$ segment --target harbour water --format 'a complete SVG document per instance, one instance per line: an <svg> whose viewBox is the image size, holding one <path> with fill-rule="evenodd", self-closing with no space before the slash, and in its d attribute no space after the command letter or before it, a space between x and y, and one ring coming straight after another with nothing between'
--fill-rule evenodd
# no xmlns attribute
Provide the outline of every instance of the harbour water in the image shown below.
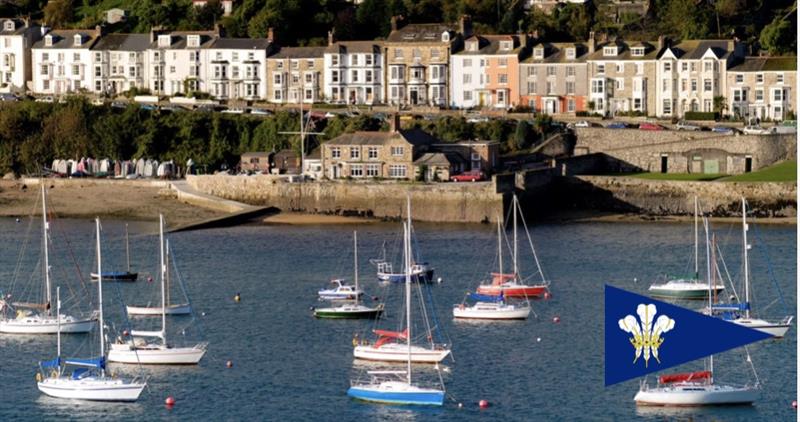
<svg viewBox="0 0 800 422"><path fill-rule="evenodd" d="M170 337L181 342L185 336L210 342L208 354L197 367L146 367L141 370L149 376L149 387L138 402L131 404L98 404L49 399L38 392L34 378L37 362L54 356L56 337L0 336L0 420L112 419L119 420L509 420L666 420L787 421L797 417L790 404L796 397L796 325L784 339L765 341L748 347L762 385L761 398L754 406L699 409L637 409L632 399L639 387L636 379L607 388L603 386L603 287L605 283L643 293L659 274L687 273L692 256L692 231L687 224L607 223L536 225L531 230L546 275L552 282L553 299L533 302L537 318L519 322L479 324L452 321L451 309L492 267L495 257L495 233L493 225L416 225L418 248L444 282L432 287L439 320L451 341L455 362L446 363L448 398L444 408L429 409L363 404L345 397L352 371L352 335L372 329L370 321L314 320L310 307L319 305L315 294L332 276L352 277L352 230L359 230L361 284L370 296L384 294L367 259L379 256L382 242L398 239L399 224L381 223L358 226L247 226L171 234L171 247L196 311L197 323L186 317L171 317ZM768 306L768 314L784 316L776 290L767 276L768 262L758 250L766 244L772 269L792 315L796 304L796 235L794 226L759 226L751 262L757 305ZM0 227L0 289L7 294L24 238L31 237L16 284L36 286L40 229L36 221L26 237L27 220L2 219ZM59 283L76 272L64 247L66 238L84 276L94 263L92 221L62 220L54 231L53 276ZM157 299L157 283L148 283L145 276L135 284L105 284L109 324L121 324L121 298L132 304ZM155 223L131 224L132 263L135 271L156 274L158 255ZM740 384L755 381L739 350L719 355L715 362L715 380ZM104 221L104 265L107 270L120 269L125 263L122 222ZM721 224L715 226L728 267L735 277L741 272L740 226ZM64 336L64 353L97 351L92 336ZM178 403L170 410L163 405L165 397L174 396ZM492 404L488 409L478 410L477 402L484 398ZM522 268L529 274L533 264L528 254ZM131 369L112 367L111 371L130 373ZM237 304L232 297L239 291L243 300ZM698 362L678 369L698 369Z"/></svg>

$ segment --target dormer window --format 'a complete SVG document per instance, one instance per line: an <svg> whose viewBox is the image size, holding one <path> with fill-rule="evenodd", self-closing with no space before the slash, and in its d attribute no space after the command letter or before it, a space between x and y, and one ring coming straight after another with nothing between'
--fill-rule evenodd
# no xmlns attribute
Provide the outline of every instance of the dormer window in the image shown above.
<svg viewBox="0 0 800 422"><path fill-rule="evenodd" d="M45 46L50 47L53 45L53 35L49 34L45 36Z"/></svg>
<svg viewBox="0 0 800 422"><path fill-rule="evenodd" d="M478 51L478 42L476 41L471 41L467 43L467 49L470 51Z"/></svg>
<svg viewBox="0 0 800 422"><path fill-rule="evenodd" d="M542 59L544 55L544 48L542 47L538 47L534 48L534 58L538 59Z"/></svg>
<svg viewBox="0 0 800 422"><path fill-rule="evenodd" d="M511 41L501 41L500 44L500 49L503 50L507 51L512 49L513 45L513 42Z"/></svg>
<svg viewBox="0 0 800 422"><path fill-rule="evenodd" d="M7 31L11 31L15 30L15 22L11 20L8 20L4 22L4 30Z"/></svg>
<svg viewBox="0 0 800 422"><path fill-rule="evenodd" d="M83 36L80 34L75 34L74 37L74 45L77 46L81 46L83 42Z"/></svg>
<svg viewBox="0 0 800 422"><path fill-rule="evenodd" d="M618 53L618 47L616 46L611 46L609 47L604 47L603 50L603 55L606 56L616 56Z"/></svg>
<svg viewBox="0 0 800 422"><path fill-rule="evenodd" d="M632 56L640 57L644 56L645 52L645 48L643 47L635 47L631 49L631 52Z"/></svg>
<svg viewBox="0 0 800 422"><path fill-rule="evenodd" d="M571 60L575 59L576 55L576 48L572 47L566 49L566 57Z"/></svg>
<svg viewBox="0 0 800 422"><path fill-rule="evenodd" d="M442 42L449 42L450 40L450 34L446 31L442 33L441 38Z"/></svg>
<svg viewBox="0 0 800 422"><path fill-rule="evenodd" d="M169 47L171 44L171 36L169 35L159 35L158 38L158 46L161 47Z"/></svg>
<svg viewBox="0 0 800 422"><path fill-rule="evenodd" d="M198 35L188 35L187 40L187 46L196 48L200 46L200 36Z"/></svg>

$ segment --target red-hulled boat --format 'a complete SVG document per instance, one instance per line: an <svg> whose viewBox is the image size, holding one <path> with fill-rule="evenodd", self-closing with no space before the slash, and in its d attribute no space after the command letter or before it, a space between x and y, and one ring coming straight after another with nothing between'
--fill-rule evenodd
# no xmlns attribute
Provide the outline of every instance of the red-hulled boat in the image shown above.
<svg viewBox="0 0 800 422"><path fill-rule="evenodd" d="M496 296L502 294L506 297L526 297L530 298L543 296L548 290L547 284L528 285L519 283L514 274L508 274L492 273L492 284L480 285L476 291L481 294Z"/></svg>
<svg viewBox="0 0 800 422"><path fill-rule="evenodd" d="M680 373L665 375L660 376L658 380L660 384L666 384L688 382L704 382L711 379L712 375L711 371L696 371L694 372L684 373Z"/></svg>

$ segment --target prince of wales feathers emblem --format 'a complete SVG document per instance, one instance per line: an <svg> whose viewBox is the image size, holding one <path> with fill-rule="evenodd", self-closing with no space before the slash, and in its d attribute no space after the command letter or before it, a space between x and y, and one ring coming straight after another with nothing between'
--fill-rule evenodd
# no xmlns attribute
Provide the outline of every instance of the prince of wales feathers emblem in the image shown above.
<svg viewBox="0 0 800 422"><path fill-rule="evenodd" d="M669 331L675 327L675 321L664 314L658 317L653 326L653 320L657 312L657 307L653 304L638 304L636 313L638 313L640 324L633 315L628 315L624 318L619 320L619 327L624 331L634 336L629 339L635 350L634 365L643 353L644 357L645 367L647 367L651 352L658 363L661 363L658 356L658 349L665 340L660 336Z"/></svg>

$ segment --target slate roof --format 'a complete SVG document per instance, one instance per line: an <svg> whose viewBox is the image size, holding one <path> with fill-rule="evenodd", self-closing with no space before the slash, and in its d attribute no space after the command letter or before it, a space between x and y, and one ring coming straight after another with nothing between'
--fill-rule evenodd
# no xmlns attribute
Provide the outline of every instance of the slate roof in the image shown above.
<svg viewBox="0 0 800 422"><path fill-rule="evenodd" d="M200 47L191 47L191 49L198 48L207 48L214 43L217 34L213 31L176 31L172 32L159 34L158 35L171 35L171 43L169 47L160 47L158 43L158 36L154 37L157 38L150 44L149 48L156 49L166 48L169 49L187 49L187 39L188 35L200 35Z"/></svg>
<svg viewBox="0 0 800 422"><path fill-rule="evenodd" d="M441 43L441 34L444 32L450 32L452 36L457 29L452 25L441 23L430 23L428 24L408 24L398 29L391 32L387 38L387 42L420 43L426 43L437 42Z"/></svg>
<svg viewBox="0 0 800 422"><path fill-rule="evenodd" d="M81 29L79 30L55 30L51 31L34 44L32 48L61 49L71 49L75 48L84 49L90 49L96 41L96 34L95 30ZM78 34L84 35L85 39L79 47L74 44L74 35ZM48 34L54 37L52 46L45 46L45 40Z"/></svg>
<svg viewBox="0 0 800 422"><path fill-rule="evenodd" d="M414 165L422 165L449 166L465 162L458 154L452 153L432 152L422 154L422 155L414 161Z"/></svg>
<svg viewBox="0 0 800 422"><path fill-rule="evenodd" d="M265 38L256 38L252 39L248 38L215 38L209 46L203 48L222 49L235 49L244 50L248 49L263 50L267 50L270 46L270 41Z"/></svg>
<svg viewBox="0 0 800 422"><path fill-rule="evenodd" d="M325 53L381 53L381 46L379 42L373 41L343 41L341 42L336 42L325 49Z"/></svg>
<svg viewBox="0 0 800 422"><path fill-rule="evenodd" d="M93 45L92 50L107 50L130 51L145 51L150 45L150 38L149 34L118 34L117 33L104 35Z"/></svg>
<svg viewBox="0 0 800 422"><path fill-rule="evenodd" d="M783 71L797 71L797 57L746 57L744 60L727 69L730 72L755 72L774 71L778 72Z"/></svg>
<svg viewBox="0 0 800 422"><path fill-rule="evenodd" d="M556 63L569 63L584 62L588 56L588 46L582 43L544 43L539 43L533 46L533 49L544 46L544 58L534 58L532 49L530 56L521 62L523 64ZM567 49L571 47L576 48L575 59L567 59Z"/></svg>
<svg viewBox="0 0 800 422"><path fill-rule="evenodd" d="M370 131L361 131L343 134L327 142L330 145L385 145L391 140L401 138L413 146L426 146L437 142L437 139L420 129L401 130L396 132Z"/></svg>
<svg viewBox="0 0 800 422"><path fill-rule="evenodd" d="M25 27L24 22L18 19L0 19L0 36L15 35L20 35L24 33L28 27ZM5 26L8 21L14 22L16 28L12 30L4 30Z"/></svg>
<svg viewBox="0 0 800 422"><path fill-rule="evenodd" d="M700 60L710 48L718 59L727 59L734 51L734 44L733 40L687 40L666 48L658 57L661 58L669 48L677 58L687 60Z"/></svg>
<svg viewBox="0 0 800 422"><path fill-rule="evenodd" d="M467 39L464 44L465 48L455 54L458 55L514 55L518 54L524 48L518 35L485 35L481 36L475 35ZM500 41L511 41L515 44L512 50L500 50ZM466 46L471 42L473 42L478 39L478 51L467 51Z"/></svg>
<svg viewBox="0 0 800 422"><path fill-rule="evenodd" d="M599 43L594 53L587 55L586 60L591 61L614 61L637 60L653 60L660 56L657 46L658 42L632 41L621 41L617 40L600 44ZM615 56L605 56L602 48L615 45L619 47L619 53ZM644 56L632 56L631 47L645 47L645 52Z"/></svg>
<svg viewBox="0 0 800 422"><path fill-rule="evenodd" d="M275 58L280 59L287 58L291 59L296 58L322 58L327 48L328 47L282 47L278 52L270 56L270 58Z"/></svg>

